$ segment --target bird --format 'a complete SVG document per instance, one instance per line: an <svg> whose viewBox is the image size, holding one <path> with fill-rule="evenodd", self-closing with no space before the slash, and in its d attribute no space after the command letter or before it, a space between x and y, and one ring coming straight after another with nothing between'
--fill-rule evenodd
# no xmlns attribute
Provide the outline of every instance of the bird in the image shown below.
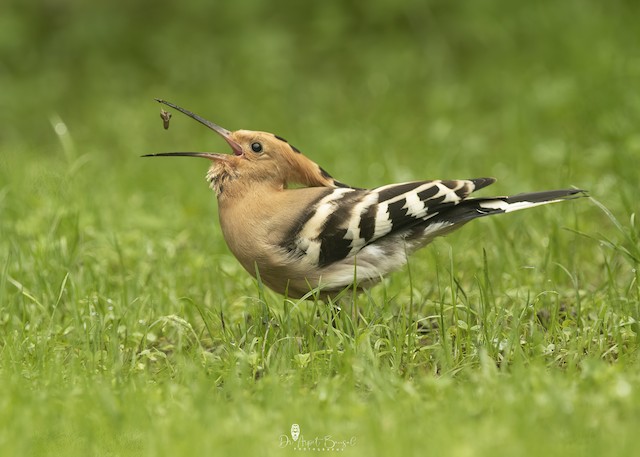
<svg viewBox="0 0 640 457"><path fill-rule="evenodd" d="M353 187L335 179L323 168L282 137L268 132L245 130L230 131L164 99L155 100L188 116L220 135L231 147L231 154L208 152L166 152L146 154L142 157L176 156L205 158L212 162L205 178L217 196L220 227L227 246L247 272L277 293L296 299L315 297L330 299L348 288L364 289L373 286L390 273L403 267L411 254L440 236L448 234L474 219L571 199L586 195L584 190L573 188L491 197L470 197L472 193L496 182L495 178L426 180L389 184L369 189Z"/></svg>

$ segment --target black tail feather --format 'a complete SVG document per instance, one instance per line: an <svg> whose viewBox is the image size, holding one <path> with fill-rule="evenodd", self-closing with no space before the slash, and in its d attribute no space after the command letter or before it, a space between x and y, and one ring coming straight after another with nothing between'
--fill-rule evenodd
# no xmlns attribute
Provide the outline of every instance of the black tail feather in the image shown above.
<svg viewBox="0 0 640 457"><path fill-rule="evenodd" d="M496 197L499 198L503 198L508 204L526 201L528 202L535 203L565 199L578 198L586 195L586 191L581 189L563 189L557 190L535 192L518 194L506 197Z"/></svg>
<svg viewBox="0 0 640 457"><path fill-rule="evenodd" d="M564 189L558 190L524 193L511 196L479 198L470 198L462 201L456 205L452 205L445 209L438 211L440 213L429 221L430 223L439 222L448 222L455 225L465 223L473 219L481 217L524 209L544 204L586 196L586 191L579 189Z"/></svg>

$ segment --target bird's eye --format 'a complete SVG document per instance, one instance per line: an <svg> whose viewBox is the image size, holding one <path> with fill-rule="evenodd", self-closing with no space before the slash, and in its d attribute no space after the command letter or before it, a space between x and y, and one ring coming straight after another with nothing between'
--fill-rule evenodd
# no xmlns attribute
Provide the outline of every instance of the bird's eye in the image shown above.
<svg viewBox="0 0 640 457"><path fill-rule="evenodd" d="M262 152L263 148L261 143L257 142L255 142L251 144L251 148L253 152L258 153Z"/></svg>

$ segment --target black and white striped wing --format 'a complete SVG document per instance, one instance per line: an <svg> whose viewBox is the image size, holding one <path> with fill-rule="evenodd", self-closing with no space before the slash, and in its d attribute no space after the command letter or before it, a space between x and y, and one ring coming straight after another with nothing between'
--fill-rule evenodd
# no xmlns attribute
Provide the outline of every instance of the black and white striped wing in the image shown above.
<svg viewBox="0 0 640 457"><path fill-rule="evenodd" d="M495 182L491 177L471 180L427 181L393 184L370 190L347 188L336 189L325 195L303 215L303 221L284 241L284 246L291 254L302 257L307 261L320 267L326 266L357 254L363 248L390 234L399 234L418 225L424 225L427 220L436 216L443 210L459 204L472 192Z"/></svg>

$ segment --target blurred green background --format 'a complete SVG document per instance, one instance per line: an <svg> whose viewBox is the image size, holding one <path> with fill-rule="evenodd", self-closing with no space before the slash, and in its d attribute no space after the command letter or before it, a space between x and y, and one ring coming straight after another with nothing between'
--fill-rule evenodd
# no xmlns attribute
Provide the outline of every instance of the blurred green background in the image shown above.
<svg viewBox="0 0 640 457"><path fill-rule="evenodd" d="M579 185L603 195L617 190L612 181L637 179L635 167L625 166L640 149L637 127L639 62L636 2L541 1L533 4L503 1L453 2L442 1L302 2L286 1L196 2L121 1L93 2L57 0L32 2L4 1L0 18L0 114L3 155L19 149L24 160L60 158L61 151L49 122L54 115L66 122L78 154L91 153L91 163L108 163L110 168L150 167L137 159L138 154L173 148L219 149L220 141L204 129L176 116L170 132L161 131L152 97L159 97L179 103L231 129L246 128L278 132L344 180L365 186L398 179L494 175L500 178L499 191L530 190L534 185L553 186ZM157 179L181 179L172 172Z"/></svg>
<svg viewBox="0 0 640 457"><path fill-rule="evenodd" d="M0 455L200 455L219 448L230 453L283 455L274 443L294 419L318 431L358 436L354 455L422 455L425 448L441 455L585 455L589 453L629 455L640 418L637 407L640 384L637 356L639 307L637 203L640 178L640 2L584 0L521 2L507 0L449 1L161 1L3 0L0 9L0 370ZM165 132L154 96L172 101L230 129L266 130L281 135L343 182L366 188L408 179L498 177L483 196L574 186L585 188L611 212L609 216L587 199L478 222L418 253L411 264L413 285L408 289L406 271L396 274L366 298L383 306L364 308L365 320L351 332L328 329L326 316L296 303L291 309L268 292L266 302L226 248L216 221L215 199L206 186L204 160L140 159L141 154L177 150L228 151L221 138L177 112ZM442 334L418 334L405 307L415 302L415 317L441 317ZM265 329L259 326L263 303L293 321ZM493 312L477 311L488 296Z"/></svg>
<svg viewBox="0 0 640 457"><path fill-rule="evenodd" d="M623 184L639 182L638 167L630 166L640 155L638 79L640 71L636 21L639 7L635 2L544 1L533 4L506 1L450 2L444 1L300 2L286 1L196 2L121 1L89 2L69 0L26 2L4 1L0 18L0 136L2 180L37 182L41 174L55 174L74 165L82 169L84 183L65 179L57 191L81 194L89 187L138 183L141 194L163 186L180 201L211 198L191 180L205 164L139 161L139 154L168 150L226 150L217 137L184 117L174 116L169 132L161 130L155 96L178 103L232 130L240 128L271 131L284 136L342 181L365 187L399 180L491 176L500 178L492 190L500 194L573 185L588 189L615 210L625 204L628 213L637 192ZM116 219L143 209L115 194L111 205ZM57 139L52 123L64 122L69 134Z"/></svg>

